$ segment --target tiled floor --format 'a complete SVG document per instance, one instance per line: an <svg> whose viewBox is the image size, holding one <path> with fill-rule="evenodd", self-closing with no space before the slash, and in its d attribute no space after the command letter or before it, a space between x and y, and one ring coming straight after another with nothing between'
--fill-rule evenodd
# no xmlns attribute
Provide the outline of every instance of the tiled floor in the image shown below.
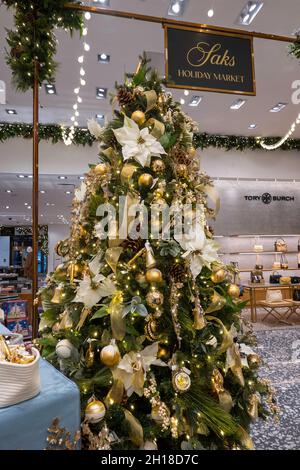
<svg viewBox="0 0 300 470"><path fill-rule="evenodd" d="M265 422L260 420L252 426L252 436L256 450L279 450L300 449L300 325L285 327L274 324L272 326L255 324L254 327L257 332L258 348L260 354L266 363L261 369L260 376L270 380L276 392L277 401L280 408L280 421L277 425L271 418Z"/></svg>

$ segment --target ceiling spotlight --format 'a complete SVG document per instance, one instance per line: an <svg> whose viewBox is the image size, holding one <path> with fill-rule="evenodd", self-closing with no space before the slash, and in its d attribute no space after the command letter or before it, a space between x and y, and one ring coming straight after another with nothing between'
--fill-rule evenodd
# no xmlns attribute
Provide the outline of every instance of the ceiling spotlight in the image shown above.
<svg viewBox="0 0 300 470"><path fill-rule="evenodd" d="M84 180L84 176L79 176L78 179L80 180Z"/></svg>
<svg viewBox="0 0 300 470"><path fill-rule="evenodd" d="M95 117L98 121L103 121L104 119L104 115L102 114L96 114Z"/></svg>
<svg viewBox="0 0 300 470"><path fill-rule="evenodd" d="M27 209L29 209L30 211L31 207L30 204L29 206L28 204Z"/></svg>
<svg viewBox="0 0 300 470"><path fill-rule="evenodd" d="M86 43L84 43L84 50L88 52L90 49L90 45Z"/></svg>
<svg viewBox="0 0 300 470"><path fill-rule="evenodd" d="M6 193L10 194L11 192L12 194L12 190L8 189L7 191L6 189Z"/></svg>
<svg viewBox="0 0 300 470"><path fill-rule="evenodd" d="M63 180L67 179L67 176L62 175L57 177L59 178L57 179Z"/></svg>
<svg viewBox="0 0 300 470"><path fill-rule="evenodd" d="M230 109L235 110L239 110L246 102L247 101L242 99L238 99L234 101L230 107Z"/></svg>
<svg viewBox="0 0 300 470"><path fill-rule="evenodd" d="M194 95L191 99L189 103L189 106L194 107L198 106L200 103L202 99L202 96Z"/></svg>
<svg viewBox="0 0 300 470"><path fill-rule="evenodd" d="M18 178L22 178L21 179L26 177L22 174L20 174L19 173Z"/></svg>
<svg viewBox="0 0 300 470"><path fill-rule="evenodd" d="M6 207L5 205L5 209L9 209L11 207L7 205Z"/></svg>
<svg viewBox="0 0 300 470"><path fill-rule="evenodd" d="M258 126L254 123L253 123L249 125L248 128L249 129L256 129L257 127Z"/></svg>
<svg viewBox="0 0 300 470"><path fill-rule="evenodd" d="M84 15L84 16L86 20L90 20L91 18L91 13L90 12L86 12Z"/></svg>
<svg viewBox="0 0 300 470"><path fill-rule="evenodd" d="M83 63L84 59L84 56L79 56L78 58L78 62L81 63Z"/></svg>
<svg viewBox="0 0 300 470"><path fill-rule="evenodd" d="M186 1L187 0L171 0L169 6L168 11L168 15L173 16L182 16L184 12Z"/></svg>
<svg viewBox="0 0 300 470"><path fill-rule="evenodd" d="M236 24L243 25L250 25L263 6L263 2L261 1L248 1L244 8L242 10L235 22Z"/></svg>
<svg viewBox="0 0 300 470"><path fill-rule="evenodd" d="M82 78L80 78L80 82L81 86L85 86L86 85L86 81Z"/></svg>
<svg viewBox="0 0 300 470"><path fill-rule="evenodd" d="M47 192L44 190L40 190L40 191L41 194L45 194Z"/></svg>
<svg viewBox="0 0 300 470"><path fill-rule="evenodd" d="M80 87L78 87L74 89L74 93L77 94L79 94L80 89L78 88Z"/></svg>
<svg viewBox="0 0 300 470"><path fill-rule="evenodd" d="M98 54L98 62L101 63L109 63L110 61L110 55L109 55L105 53L100 53L102 54Z"/></svg>
<svg viewBox="0 0 300 470"><path fill-rule="evenodd" d="M184 90L184 94L185 96L189 96L189 92L190 94L189 90Z"/></svg>
<svg viewBox="0 0 300 470"><path fill-rule="evenodd" d="M214 10L213 9L209 9L207 13L208 17L210 18L214 16Z"/></svg>
<svg viewBox="0 0 300 470"><path fill-rule="evenodd" d="M93 3L98 3L102 6L109 6L110 4L110 0L93 0Z"/></svg>
<svg viewBox="0 0 300 470"><path fill-rule="evenodd" d="M180 100L180 104L183 105L185 104L185 99L181 98Z"/></svg>
<svg viewBox="0 0 300 470"><path fill-rule="evenodd" d="M66 191L65 192L66 195L70 195L71 193L72 192L68 190Z"/></svg>
<svg viewBox="0 0 300 470"><path fill-rule="evenodd" d="M28 203L26 202L23 204L26 206L28 206Z"/></svg>
<svg viewBox="0 0 300 470"><path fill-rule="evenodd" d="M45 89L46 93L51 95L56 94L56 89L55 85L49 84L45 84Z"/></svg>
<svg viewBox="0 0 300 470"><path fill-rule="evenodd" d="M83 76L85 76L85 70L81 67L80 71L80 75Z"/></svg>
<svg viewBox="0 0 300 470"><path fill-rule="evenodd" d="M96 90L96 98L99 99L105 99L107 95L107 89L105 88L97 87Z"/></svg>
<svg viewBox="0 0 300 470"><path fill-rule="evenodd" d="M32 179L34 177L32 175L28 175L27 178Z"/></svg>
<svg viewBox="0 0 300 470"><path fill-rule="evenodd" d="M270 112L275 113L282 111L287 105L287 103L278 103L278 104L274 106L274 107L270 109Z"/></svg>
<svg viewBox="0 0 300 470"><path fill-rule="evenodd" d="M6 109L6 113L10 115L17 114L16 110L14 109Z"/></svg>

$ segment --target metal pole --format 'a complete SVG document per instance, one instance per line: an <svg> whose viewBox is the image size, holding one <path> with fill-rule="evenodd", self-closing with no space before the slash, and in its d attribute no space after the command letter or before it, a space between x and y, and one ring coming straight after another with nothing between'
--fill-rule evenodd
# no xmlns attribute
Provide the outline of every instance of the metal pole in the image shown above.
<svg viewBox="0 0 300 470"><path fill-rule="evenodd" d="M38 288L38 223L39 195L39 138L38 134L39 122L39 93L38 70L38 62L35 60L34 69L33 98L33 171L32 204L32 221L33 265L32 288L32 315L33 339L37 338L38 330L38 309L34 302Z"/></svg>
<svg viewBox="0 0 300 470"><path fill-rule="evenodd" d="M165 25L175 25L210 31L231 33L236 35L249 36L260 39L264 39L292 43L296 41L296 37L291 37L265 33L229 28L219 26L172 20L173 19L140 14L132 12L127 12L115 10L108 8L101 8L92 6L76 4L66 4L65 8L69 10L87 12L108 16L123 18Z"/></svg>

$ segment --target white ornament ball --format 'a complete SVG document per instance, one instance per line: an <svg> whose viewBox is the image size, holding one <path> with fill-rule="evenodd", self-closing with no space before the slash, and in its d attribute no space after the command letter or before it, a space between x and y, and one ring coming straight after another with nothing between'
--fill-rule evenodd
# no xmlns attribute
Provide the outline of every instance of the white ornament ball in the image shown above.
<svg viewBox="0 0 300 470"><path fill-rule="evenodd" d="M97 423L102 419L103 419L106 413L106 409L104 404L101 401L94 399L88 403L86 408L85 411L85 419L90 423Z"/></svg>
<svg viewBox="0 0 300 470"><path fill-rule="evenodd" d="M61 359L69 359L72 355L75 350L75 348L71 342L67 339L62 339L64 340L59 341L56 346L56 352L57 356Z"/></svg>

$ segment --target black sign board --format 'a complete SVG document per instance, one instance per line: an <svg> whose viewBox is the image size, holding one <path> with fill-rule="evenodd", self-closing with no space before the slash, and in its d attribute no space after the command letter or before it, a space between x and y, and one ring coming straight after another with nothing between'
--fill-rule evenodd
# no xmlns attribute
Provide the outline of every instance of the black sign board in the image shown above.
<svg viewBox="0 0 300 470"><path fill-rule="evenodd" d="M172 88L182 88L217 92L256 95L253 45L253 37L245 35L237 35L212 31L205 29L196 29L165 25L166 74L168 86Z"/></svg>

